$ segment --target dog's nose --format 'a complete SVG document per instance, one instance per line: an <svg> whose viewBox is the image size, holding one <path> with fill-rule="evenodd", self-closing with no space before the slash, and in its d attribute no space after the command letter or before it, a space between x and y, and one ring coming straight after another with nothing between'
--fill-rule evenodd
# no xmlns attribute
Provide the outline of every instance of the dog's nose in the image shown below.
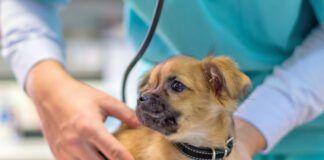
<svg viewBox="0 0 324 160"><path fill-rule="evenodd" d="M138 107L152 113L160 113L166 110L166 105L162 102L161 101L160 96L155 94L147 94L140 96L138 99L138 105L141 105Z"/></svg>
<svg viewBox="0 0 324 160"><path fill-rule="evenodd" d="M149 100L149 96L145 95L141 95L143 96L140 96L138 100L142 102Z"/></svg>

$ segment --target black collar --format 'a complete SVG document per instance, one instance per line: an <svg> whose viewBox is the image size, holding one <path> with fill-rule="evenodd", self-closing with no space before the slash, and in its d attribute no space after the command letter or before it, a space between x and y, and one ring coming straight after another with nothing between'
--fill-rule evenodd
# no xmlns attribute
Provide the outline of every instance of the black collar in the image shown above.
<svg viewBox="0 0 324 160"><path fill-rule="evenodd" d="M235 138L231 137L226 141L226 148L222 149L218 148L214 148L198 147L194 146L184 143L174 143L174 144L179 151L186 156L194 160L213 160L222 159L230 155L231 152L234 144L234 139Z"/></svg>

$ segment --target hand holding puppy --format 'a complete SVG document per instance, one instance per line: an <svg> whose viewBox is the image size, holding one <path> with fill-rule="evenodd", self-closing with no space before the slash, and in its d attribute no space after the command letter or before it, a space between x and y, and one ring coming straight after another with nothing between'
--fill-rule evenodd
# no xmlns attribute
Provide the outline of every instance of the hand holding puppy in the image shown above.
<svg viewBox="0 0 324 160"><path fill-rule="evenodd" d="M99 160L103 159L98 152L99 151L112 160L120 159L121 160L132 160L133 158L119 142L110 134L104 128L103 122L107 116L113 116L119 118L125 123L133 127L138 125L137 119L133 111L129 109L122 103L110 96L93 88L75 80L67 74L61 66L57 62L48 60L40 63L33 68L29 74L26 86L26 91L36 105L43 127L43 132L56 158L60 160L72 160L76 159L85 160Z"/></svg>
<svg viewBox="0 0 324 160"><path fill-rule="evenodd" d="M33 100L37 107L42 123L45 136L56 158L60 160L80 159L82 160L91 159L95 160L104 159L98 154L98 150L106 156L113 160L117 159L128 160L134 159L123 146L104 129L103 124L105 117L109 115L114 116L120 119L130 126L137 126L138 123L133 112L117 100L105 94L71 78L56 61L44 61L33 68L29 75L26 86L26 91ZM249 148L245 141L240 141L242 135L246 135L246 132L237 131L237 145L238 155L244 160L250 160L252 155Z"/></svg>

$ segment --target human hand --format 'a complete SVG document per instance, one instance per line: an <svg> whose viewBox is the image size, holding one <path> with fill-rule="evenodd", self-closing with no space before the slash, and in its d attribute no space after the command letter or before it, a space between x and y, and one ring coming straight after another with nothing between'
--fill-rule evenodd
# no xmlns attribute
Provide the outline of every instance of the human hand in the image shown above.
<svg viewBox="0 0 324 160"><path fill-rule="evenodd" d="M60 64L55 61L48 60L37 64L30 72L26 84L26 91L35 104L41 120L43 132L55 157L60 160L72 160L76 159L85 160L99 160L103 159L98 152L99 151L111 160L133 160L132 156L127 151L113 136L106 131L103 122L107 116L113 116L121 120L132 127L136 127L139 123L133 111L116 99L104 93L74 79L68 75Z"/></svg>
<svg viewBox="0 0 324 160"><path fill-rule="evenodd" d="M237 140L235 145L236 145L237 150L237 154L240 160L252 160L252 157L249 153L246 147L241 141Z"/></svg>
<svg viewBox="0 0 324 160"><path fill-rule="evenodd" d="M253 126L253 125L238 117L234 118L235 125L235 129L237 142L238 150L240 156L242 160L251 160L253 156L265 148L266 144L265 138L263 136L259 131L258 129Z"/></svg>

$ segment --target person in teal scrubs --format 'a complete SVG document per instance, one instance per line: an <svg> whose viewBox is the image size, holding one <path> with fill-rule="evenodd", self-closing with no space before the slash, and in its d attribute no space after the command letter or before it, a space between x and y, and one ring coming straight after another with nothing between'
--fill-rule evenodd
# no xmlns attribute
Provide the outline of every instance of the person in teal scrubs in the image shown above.
<svg viewBox="0 0 324 160"><path fill-rule="evenodd" d="M324 159L324 124L324 120L321 116L324 106L324 0L264 1L251 0L247 1L235 0L165 0L165 4L159 25L152 43L142 61L152 66L172 56L183 54L202 59L212 50L214 55L225 55L235 60L239 66L253 81L253 90L250 95L241 105L235 115L237 130L237 139L240 150L242 156L252 157L255 153L264 153L254 158L259 160L264 159L296 160L303 159ZM67 4L67 0L1 0L1 27L3 35L3 56L10 65L19 83L26 91L36 105L43 125L43 131L55 156L59 159L100 159L95 149L100 150L104 155L112 159L132 159L128 152L104 129L102 121L107 115L112 115L133 126L138 125L134 113L123 104L114 98L93 88L87 86L74 79L62 68L64 48L58 14L58 6ZM151 21L155 2L151 0L125 1L125 23L128 37L137 48L142 41ZM311 123L305 124L315 118L319 118ZM81 133L96 134L92 136Z"/></svg>
<svg viewBox="0 0 324 160"><path fill-rule="evenodd" d="M267 142L267 147L263 150L268 156L259 156L254 159L285 159L289 160L310 159L324 159L323 143L324 139L321 135L324 133L324 118L320 118L312 123L295 130L273 149L275 145L287 134L295 128L319 116L323 109L324 105L323 101L324 67L322 63L324 59L324 0L302 1L240 1L236 0L216 1L203 1L195 0L189 2L184 0L171 1L166 2L156 36L148 52L144 57L145 62L155 64L164 59L182 53L201 59L213 49L215 55L225 55L234 59L245 73L252 79L254 92L242 105L236 116L248 121L261 131ZM130 2L125 9L125 22L129 37L135 46L139 46L141 41L144 37L147 27L150 22L155 1L144 0L139 2ZM251 102L250 99L258 99Z"/></svg>

